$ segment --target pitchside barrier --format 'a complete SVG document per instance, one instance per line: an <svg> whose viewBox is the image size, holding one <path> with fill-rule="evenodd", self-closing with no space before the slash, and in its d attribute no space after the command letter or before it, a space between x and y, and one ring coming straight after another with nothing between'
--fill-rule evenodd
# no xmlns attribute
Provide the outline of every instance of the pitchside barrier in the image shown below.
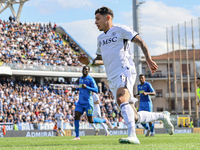
<svg viewBox="0 0 200 150"><path fill-rule="evenodd" d="M53 130L53 129L55 125L55 123L51 122L53 123L34 123L36 124L28 123L19 123L17 124L18 128L18 130ZM14 124L10 123L5 123L7 124L0 123L0 126L5 125L7 131L14 130ZM118 122L114 122L113 126L114 127L112 128L117 127L121 129L126 129L126 125L122 122L116 123ZM80 123L80 129L93 129L91 125L88 123ZM74 124L67 123L63 123L63 129L69 129L73 130L74 128ZM97 124L97 126L99 129L103 129L102 128L100 124ZM140 125L139 127L141 127Z"/></svg>
<svg viewBox="0 0 200 150"><path fill-rule="evenodd" d="M52 130L29 130L27 131L7 131L6 135L3 135L3 132L0 132L0 138L7 137L51 137L56 136L56 132L55 132ZM174 133L175 134L179 134L196 133L200 133L200 128L175 128ZM110 129L109 132L110 132L110 136L115 135L126 135L128 134L128 130L126 129ZM94 135L95 133L96 132L92 129L81 129L79 133L81 135L79 136L83 136ZM157 128L156 130L155 128L155 133L158 134L167 134L167 132L165 128ZM66 135L66 136L70 136L74 137L75 136L75 132L76 131L68 129L70 130L64 130ZM137 133L135 134L140 135L147 133L142 128L138 129L137 127L136 132ZM98 135L105 135L105 131L101 129ZM58 136L60 136L59 134Z"/></svg>
<svg viewBox="0 0 200 150"><path fill-rule="evenodd" d="M18 128L18 130L53 130L53 129L55 125L55 123L51 122L53 123L34 123L36 124L30 123L19 123L17 124ZM123 122L115 122L112 124L113 128L124 129L128 128L127 127ZM6 129L7 131L14 130L14 124L10 123L5 123L7 124L0 123L0 126L5 125L6 125ZM88 123L80 123L80 127L78 128L83 129L93 129L93 127ZM63 123L63 129L68 129L73 130L74 128L74 124L67 123ZM163 128L163 124L157 123L155 123L155 128ZM136 128L142 128L142 125L137 123ZM99 129L103 129L101 125L99 124L97 124L97 126Z"/></svg>

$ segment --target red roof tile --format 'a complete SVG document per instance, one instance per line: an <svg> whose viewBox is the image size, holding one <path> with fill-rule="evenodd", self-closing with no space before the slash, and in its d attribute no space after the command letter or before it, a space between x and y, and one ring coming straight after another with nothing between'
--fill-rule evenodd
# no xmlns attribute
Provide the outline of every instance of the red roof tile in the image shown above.
<svg viewBox="0 0 200 150"><path fill-rule="evenodd" d="M155 60L167 60L168 58L167 53L164 54L156 56L152 56L152 59ZM200 49L196 49L195 52L195 58L196 60L200 60ZM188 50L188 57L189 59L193 59L193 50L189 49L191 50ZM175 52L175 59L180 59L180 52L181 51L177 50ZM181 50L182 59L184 59L182 60L186 59L186 50ZM172 59L173 59L173 51L171 52L169 52L169 58Z"/></svg>

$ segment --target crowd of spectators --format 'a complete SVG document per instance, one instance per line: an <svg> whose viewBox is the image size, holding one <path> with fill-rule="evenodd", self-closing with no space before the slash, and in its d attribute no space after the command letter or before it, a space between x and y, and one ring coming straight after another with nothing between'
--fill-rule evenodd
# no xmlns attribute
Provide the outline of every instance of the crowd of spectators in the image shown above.
<svg viewBox="0 0 200 150"><path fill-rule="evenodd" d="M77 56L79 51L79 47L74 43L69 41L68 36L64 34L64 41L62 36L55 33L54 28L51 23L42 25L41 23L24 23L18 22L14 19L9 19L9 21L4 21L0 20L0 60L8 64L21 64L31 66L52 66L56 67L63 66L75 66L82 67L82 64L78 61ZM66 39L69 42L65 42Z"/></svg>
<svg viewBox="0 0 200 150"><path fill-rule="evenodd" d="M55 33L56 23L53 27L51 23L42 25L41 23L25 23L17 22L16 19L10 16L8 21L4 21L0 20L0 61L4 63L5 66L9 66L13 69L38 70L61 71L80 72L82 69L82 65L78 60L79 47L74 42L70 42L68 35L60 35ZM75 106L79 98L79 91L72 91L72 87L77 86L73 83L61 83L56 87L53 81L45 81L44 87L30 79L18 80L14 80L10 78L0 77L0 122L5 123L20 123L24 122L37 124L35 123L53 122L55 121L54 116L57 108L60 108L65 117L64 122L70 122L73 126ZM118 121L122 121L118 108L112 95L108 88L102 92L98 93L101 101L100 106L102 113L102 117L108 117L111 122ZM85 113L81 118L81 122L87 122L86 115ZM99 71L103 73L103 70Z"/></svg>
<svg viewBox="0 0 200 150"><path fill-rule="evenodd" d="M73 126L74 119L74 115L75 106L79 98L79 91L72 91L72 87L77 86L73 83L62 83L55 87L59 84L52 84L51 85L52 81L45 81L44 87L38 84L38 83L31 80L15 80L8 78L0 78L0 97L2 109L0 113L0 122L7 123L23 123L21 122L37 124L35 123L53 122L55 121L54 116L58 107L62 111L65 117L64 122L69 122ZM103 92L98 93L100 100L100 108L102 113L102 117L108 117L112 123L119 122L123 121L119 110L111 93L108 88L104 88ZM81 122L87 122L86 113L81 118Z"/></svg>

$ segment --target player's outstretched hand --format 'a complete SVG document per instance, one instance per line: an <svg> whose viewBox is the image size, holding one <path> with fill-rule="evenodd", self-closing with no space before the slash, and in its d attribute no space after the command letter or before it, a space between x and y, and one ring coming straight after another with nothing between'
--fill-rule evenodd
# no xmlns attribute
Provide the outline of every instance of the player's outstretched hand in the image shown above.
<svg viewBox="0 0 200 150"><path fill-rule="evenodd" d="M78 58L79 61L83 64L88 65L89 64L89 60L87 56L81 53L79 57Z"/></svg>
<svg viewBox="0 0 200 150"><path fill-rule="evenodd" d="M151 70L151 71L153 75L156 71L158 66L157 66L156 62L152 61L154 60L148 59L147 62L148 65L150 70Z"/></svg>
<svg viewBox="0 0 200 150"><path fill-rule="evenodd" d="M148 95L146 92L141 93L145 96Z"/></svg>
<svg viewBox="0 0 200 150"><path fill-rule="evenodd" d="M197 105L200 106L200 102L198 102Z"/></svg>
<svg viewBox="0 0 200 150"><path fill-rule="evenodd" d="M140 94L138 94L133 96L136 98L139 98L140 96Z"/></svg>

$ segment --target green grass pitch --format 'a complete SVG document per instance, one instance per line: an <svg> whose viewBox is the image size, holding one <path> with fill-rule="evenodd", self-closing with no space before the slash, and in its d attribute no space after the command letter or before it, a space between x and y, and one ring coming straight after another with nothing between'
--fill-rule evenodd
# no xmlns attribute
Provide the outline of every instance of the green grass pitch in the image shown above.
<svg viewBox="0 0 200 150"><path fill-rule="evenodd" d="M196 133L197 134L194 133L190 134L176 134L171 136L167 134L156 134L155 137L144 137L144 135L138 135L138 137L140 141L140 145L126 144L119 144L118 139L122 137L127 137L125 136L111 136L107 137L103 136L85 136L81 137L81 140L76 140L78 141L70 140L74 137L44 137L24 138L26 137L20 138L1 138L0 141L0 149L2 150L6 149L11 150L47 150L53 150L51 149L60 150L77 150L75 149L82 150L100 150L98 149L107 150L131 150L135 149L140 150L200 150L200 134Z"/></svg>

